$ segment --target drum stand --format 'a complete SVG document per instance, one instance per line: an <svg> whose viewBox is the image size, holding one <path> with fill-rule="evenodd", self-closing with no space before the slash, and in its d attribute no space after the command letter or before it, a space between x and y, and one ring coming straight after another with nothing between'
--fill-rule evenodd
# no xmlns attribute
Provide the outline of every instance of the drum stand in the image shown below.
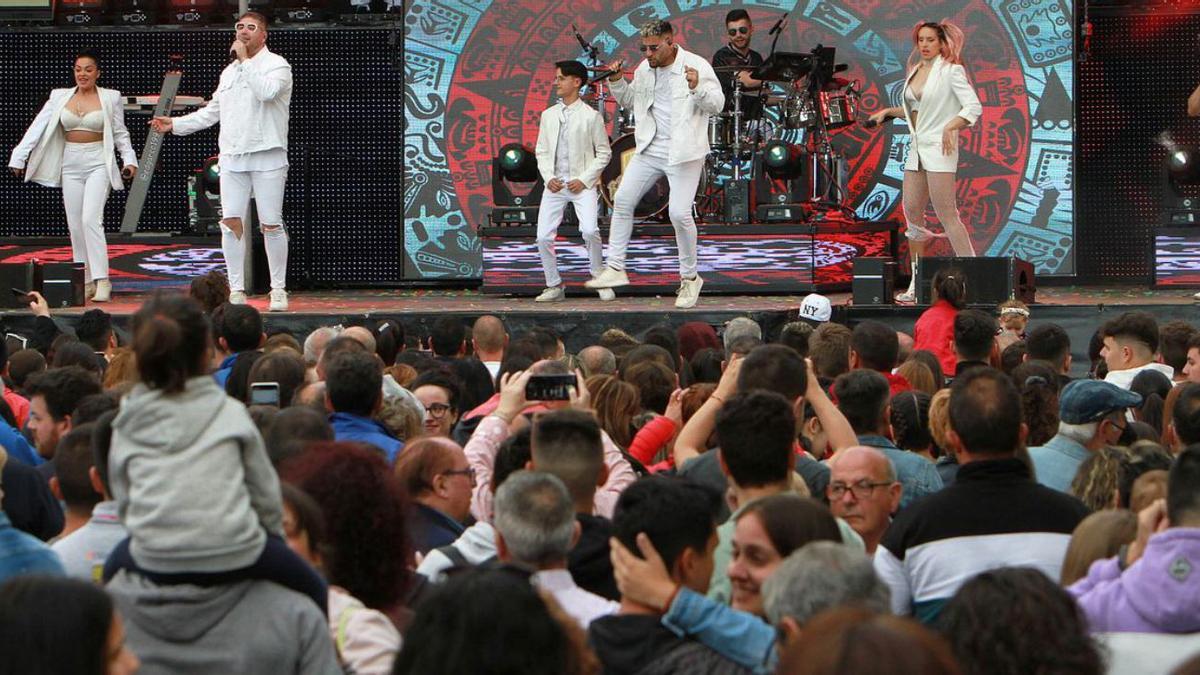
<svg viewBox="0 0 1200 675"><path fill-rule="evenodd" d="M734 91L733 89L734 104L732 115L733 120L732 156L733 177L723 185L723 212L725 221L729 223L746 224L750 222L749 188L750 180L742 177L742 166L743 114L741 104L742 83L740 78L741 72L733 74Z"/></svg>

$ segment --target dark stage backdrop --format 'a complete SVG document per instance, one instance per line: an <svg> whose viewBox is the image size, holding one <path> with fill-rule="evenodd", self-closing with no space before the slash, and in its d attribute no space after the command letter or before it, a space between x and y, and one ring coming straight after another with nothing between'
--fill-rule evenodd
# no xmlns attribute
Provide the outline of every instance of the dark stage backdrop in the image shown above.
<svg viewBox="0 0 1200 675"><path fill-rule="evenodd" d="M295 78L289 138L289 173L284 214L291 238L289 285L393 285L401 280L400 198L401 159L399 102L402 93L398 50L390 47L388 29L273 29L269 39L270 48L290 60ZM0 111L0 143L6 158L54 87L74 86L71 74L74 53L86 46L97 49L103 62L100 85L131 94L158 94L170 53L185 55L180 94L210 96L227 61L231 30L134 30L110 31L11 31L0 33L0 80L5 86ZM140 231L179 232L187 223L186 177L217 151L217 127L186 137L167 136L142 217ZM0 237L67 235L60 191L20 182L6 173L0 180ZM119 232L127 191L112 193L105 212L105 230ZM139 157L146 138L148 115L125 115Z"/></svg>
<svg viewBox="0 0 1200 675"><path fill-rule="evenodd" d="M785 10L792 18L777 47L782 51L808 51L820 43L838 48L838 61L850 64L849 76L861 81L865 111L899 103L914 24L920 20L950 18L965 28L968 38L964 58L985 110L980 123L963 136L958 194L962 214L982 255L1018 255L1035 263L1040 274L1074 275L1074 74L1072 5L1065 0L765 0L757 2L686 0L543 2L539 0L413 0L405 20L405 224L406 278L432 279L480 276L477 229L490 209L490 158L507 142L535 143L539 113L552 103L553 62L582 55L570 29L572 23L609 58L615 54L637 64L637 27L651 18L668 18L675 26L679 43L707 58L723 43L723 15L736 5L748 9L758 30L753 46L764 53L769 49L768 28ZM900 187L908 128L898 122L869 131L854 125L837 134L834 144L850 159L850 202L861 216L872 219L901 218Z"/></svg>
<svg viewBox="0 0 1200 675"><path fill-rule="evenodd" d="M1163 221L1163 165L1166 151L1157 138L1167 131L1178 144L1196 147L1200 140L1200 121L1186 117L1186 99L1200 81L1196 55L1200 46L1200 3L1193 2L1190 14L1162 4L1127 9L1092 9L1093 32L1088 58L1080 63L1079 112L1079 171L1082 178L1079 193L1079 278L1090 280L1126 279L1149 283L1151 275L1150 251L1154 229ZM1183 266L1195 269L1194 256Z"/></svg>

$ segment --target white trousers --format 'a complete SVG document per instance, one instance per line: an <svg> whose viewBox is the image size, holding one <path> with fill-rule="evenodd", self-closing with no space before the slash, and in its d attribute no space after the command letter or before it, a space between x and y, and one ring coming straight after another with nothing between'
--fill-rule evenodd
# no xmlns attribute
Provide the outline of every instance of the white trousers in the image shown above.
<svg viewBox="0 0 1200 675"><path fill-rule="evenodd" d="M555 239L567 203L573 203L580 230L589 259L589 265L592 276L598 276L603 268L602 242L597 225L599 194L596 188L586 189L573 194L565 185L556 193L545 190L542 195L537 224L537 245L548 287L556 287L562 283L557 266L555 251Z"/></svg>
<svg viewBox="0 0 1200 675"><path fill-rule="evenodd" d="M222 170L220 176L222 215L222 247L231 291L245 291L244 268L249 237L246 231L240 239L224 224L227 220L235 218L245 221L253 196L267 254L271 289L284 289L286 285L288 238L282 217L283 198L287 175L287 166L276 170L247 172Z"/></svg>
<svg viewBox="0 0 1200 675"><path fill-rule="evenodd" d="M669 166L666 159L647 156L639 153L632 158L626 168L614 199L610 230L609 250L607 263L609 267L622 272L625 268L626 251L632 232L634 211L641 199L660 177L666 175L669 185L669 198L668 213L676 235L681 278L693 278L697 271L697 231L693 215L693 205L704 167L704 158Z"/></svg>
<svg viewBox="0 0 1200 675"><path fill-rule="evenodd" d="M109 276L107 247L103 225L104 208L111 186L104 149L102 142L87 143L65 143L62 170L62 192L72 251L73 261L85 263L85 281L90 283L95 279L105 279Z"/></svg>

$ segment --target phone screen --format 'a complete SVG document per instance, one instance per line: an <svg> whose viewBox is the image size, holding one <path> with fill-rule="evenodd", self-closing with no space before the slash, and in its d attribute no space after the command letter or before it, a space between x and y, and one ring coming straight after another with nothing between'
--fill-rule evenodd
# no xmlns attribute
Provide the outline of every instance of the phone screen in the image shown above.
<svg viewBox="0 0 1200 675"><path fill-rule="evenodd" d="M273 405L278 406L280 403L279 384L272 382L270 383L255 383L251 384L250 393L250 405Z"/></svg>
<svg viewBox="0 0 1200 675"><path fill-rule="evenodd" d="M532 375L526 386L526 400L534 401L570 400L570 388L576 385L575 374L550 374L548 375Z"/></svg>

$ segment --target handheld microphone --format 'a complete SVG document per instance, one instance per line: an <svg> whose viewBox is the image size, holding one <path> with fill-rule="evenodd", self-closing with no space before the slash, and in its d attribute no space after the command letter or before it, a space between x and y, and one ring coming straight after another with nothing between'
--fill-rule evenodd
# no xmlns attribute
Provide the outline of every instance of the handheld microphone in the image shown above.
<svg viewBox="0 0 1200 675"><path fill-rule="evenodd" d="M774 35L782 31L783 24L788 17L788 13L784 13L784 15L779 19L776 22L767 35Z"/></svg>
<svg viewBox="0 0 1200 675"><path fill-rule="evenodd" d="M861 122L862 127L866 129L872 129L879 125L879 123L873 119L869 118Z"/></svg>

